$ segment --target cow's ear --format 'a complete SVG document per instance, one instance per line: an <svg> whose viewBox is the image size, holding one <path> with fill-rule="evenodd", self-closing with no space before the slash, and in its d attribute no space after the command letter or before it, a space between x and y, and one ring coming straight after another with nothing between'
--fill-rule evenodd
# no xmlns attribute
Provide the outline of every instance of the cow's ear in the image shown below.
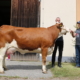
<svg viewBox="0 0 80 80"><path fill-rule="evenodd" d="M63 25L63 23L60 23L56 26L59 28L61 28Z"/></svg>

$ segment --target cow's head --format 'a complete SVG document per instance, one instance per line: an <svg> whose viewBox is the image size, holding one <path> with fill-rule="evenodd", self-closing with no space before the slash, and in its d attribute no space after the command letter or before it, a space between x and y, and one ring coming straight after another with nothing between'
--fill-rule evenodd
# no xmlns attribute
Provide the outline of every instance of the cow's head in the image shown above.
<svg viewBox="0 0 80 80"><path fill-rule="evenodd" d="M69 29L65 27L64 27L63 23L58 23L57 26L58 29L60 30L59 37L63 35L66 35L67 32L69 32Z"/></svg>

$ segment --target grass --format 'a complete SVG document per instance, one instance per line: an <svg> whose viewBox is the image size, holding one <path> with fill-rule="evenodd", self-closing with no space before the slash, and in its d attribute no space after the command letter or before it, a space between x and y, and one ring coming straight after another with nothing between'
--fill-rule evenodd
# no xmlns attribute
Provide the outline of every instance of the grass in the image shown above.
<svg viewBox="0 0 80 80"><path fill-rule="evenodd" d="M22 79L22 77L14 76L0 76L0 78L5 77L6 78L15 79L19 78L17 79ZM24 77L23 79L28 79L28 77Z"/></svg>
<svg viewBox="0 0 80 80"><path fill-rule="evenodd" d="M80 68L76 68L75 65L75 63L62 63L62 68L59 68L56 63L56 66L53 68L51 68L51 62L48 66L48 68L50 68L53 75L53 77L59 77L60 79L60 77L73 78L80 78Z"/></svg>

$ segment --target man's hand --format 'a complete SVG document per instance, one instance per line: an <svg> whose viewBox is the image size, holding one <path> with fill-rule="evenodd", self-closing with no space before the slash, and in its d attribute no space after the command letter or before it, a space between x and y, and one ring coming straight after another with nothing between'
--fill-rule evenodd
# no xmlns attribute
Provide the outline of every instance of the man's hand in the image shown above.
<svg viewBox="0 0 80 80"><path fill-rule="evenodd" d="M70 33L72 33L74 32L70 29L69 28Z"/></svg>

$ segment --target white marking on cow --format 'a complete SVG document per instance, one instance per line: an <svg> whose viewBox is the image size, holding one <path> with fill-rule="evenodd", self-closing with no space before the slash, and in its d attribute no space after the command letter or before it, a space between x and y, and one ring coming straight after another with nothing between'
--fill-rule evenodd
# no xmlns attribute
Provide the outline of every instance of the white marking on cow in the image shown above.
<svg viewBox="0 0 80 80"><path fill-rule="evenodd" d="M11 54L15 52L18 47L17 43L15 39L13 39L13 41L9 44L7 49L7 53L10 53Z"/></svg>
<svg viewBox="0 0 80 80"><path fill-rule="evenodd" d="M62 36L68 32L69 32L69 29L63 26L62 28L61 26L62 29L60 33L59 34L58 38Z"/></svg>
<svg viewBox="0 0 80 80"><path fill-rule="evenodd" d="M36 49L31 51L27 50L23 50L18 48L19 49L15 49L18 51L22 54L27 53L41 53L41 48ZM48 49L48 55L52 54L53 50L53 47L49 48Z"/></svg>
<svg viewBox="0 0 80 80"><path fill-rule="evenodd" d="M42 69L43 73L46 73L46 65L42 65Z"/></svg>
<svg viewBox="0 0 80 80"><path fill-rule="evenodd" d="M51 55L53 53L54 47L50 47L49 49L48 47L48 54L46 55Z"/></svg>

